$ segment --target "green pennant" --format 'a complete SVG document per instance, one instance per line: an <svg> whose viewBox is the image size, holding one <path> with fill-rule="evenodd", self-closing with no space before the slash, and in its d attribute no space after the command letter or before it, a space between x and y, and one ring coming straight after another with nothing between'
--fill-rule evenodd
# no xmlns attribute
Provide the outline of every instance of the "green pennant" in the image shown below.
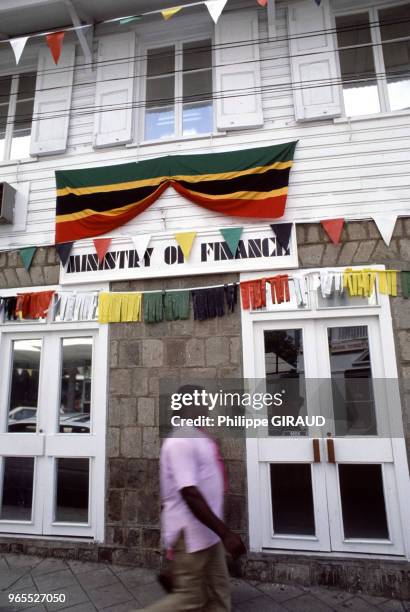
<svg viewBox="0 0 410 612"><path fill-rule="evenodd" d="M19 250L19 254L23 263L24 267L27 271L29 270L34 256L37 249L37 247L27 247Z"/></svg>
<svg viewBox="0 0 410 612"><path fill-rule="evenodd" d="M135 21L141 20L141 18L143 17L135 15L137 16L131 16L120 19L119 22L120 25L124 25Z"/></svg>
<svg viewBox="0 0 410 612"><path fill-rule="evenodd" d="M243 227L236 227L230 228L219 229L232 254L235 257L239 241L242 235Z"/></svg>

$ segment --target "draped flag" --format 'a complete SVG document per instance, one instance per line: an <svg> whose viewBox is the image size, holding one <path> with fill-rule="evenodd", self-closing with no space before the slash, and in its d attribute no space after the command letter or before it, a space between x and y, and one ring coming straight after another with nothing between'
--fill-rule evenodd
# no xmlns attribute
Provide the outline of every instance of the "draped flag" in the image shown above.
<svg viewBox="0 0 410 612"><path fill-rule="evenodd" d="M220 233L221 233L230 250L232 255L235 256L238 246L241 235L242 235L243 227L236 227L232 228L226 228L220 229Z"/></svg>
<svg viewBox="0 0 410 612"><path fill-rule="evenodd" d="M173 234L184 255L185 259L189 258L193 243L198 232L184 232L180 233Z"/></svg>
<svg viewBox="0 0 410 612"><path fill-rule="evenodd" d="M56 213L56 243L72 241L99 236L120 227L144 211L170 186L189 200L207 209L230 216L267 219L281 217L285 209L288 190L289 173L292 166L296 141L286 144L232 152L194 155L177 155L113 166L88 169L56 171L57 196Z"/></svg>
<svg viewBox="0 0 410 612"><path fill-rule="evenodd" d="M47 35L46 38L47 44L51 52L54 61L57 66L61 54L65 32L61 30L61 32L52 33Z"/></svg>
<svg viewBox="0 0 410 612"><path fill-rule="evenodd" d="M205 4L215 24L217 23L222 12L227 2L227 0L209 0L205 2Z"/></svg>
<svg viewBox="0 0 410 612"><path fill-rule="evenodd" d="M15 59L17 66L19 62L27 41L29 37L25 36L26 37L22 37L11 39L9 41L15 56Z"/></svg>

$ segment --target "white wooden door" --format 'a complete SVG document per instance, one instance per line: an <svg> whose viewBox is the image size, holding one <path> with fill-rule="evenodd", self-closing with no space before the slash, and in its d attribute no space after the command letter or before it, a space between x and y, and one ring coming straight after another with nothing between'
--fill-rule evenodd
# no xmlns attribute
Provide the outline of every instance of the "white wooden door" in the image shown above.
<svg viewBox="0 0 410 612"><path fill-rule="evenodd" d="M394 414L397 408L394 404L396 381L386 378L383 362L383 347L378 317L321 319L315 322L317 353L320 375L324 379L321 410L328 417L326 429L323 433L326 449L325 469L331 543L332 550L344 552L362 552L378 554L404 554L403 530L400 509L393 441L396 435L394 421L388 417Z"/></svg>
<svg viewBox="0 0 410 612"><path fill-rule="evenodd" d="M105 433L105 391L106 351L97 329L54 331L52 332L2 333L0 361L3 381L0 399L0 486L0 533L11 533L95 537L101 518L98 514L103 498L104 445Z"/></svg>
<svg viewBox="0 0 410 612"><path fill-rule="evenodd" d="M261 494L261 510L263 517L262 547L267 548L277 548L307 550L330 550L325 481L325 466L320 457L320 430L311 427L293 428L287 426L261 431L257 444L259 468L259 487ZM297 415L313 416L315 403L314 390L309 381L317 379L318 375L314 343L314 321L289 320L285 322L255 323L254 343L257 384L266 384L266 390L272 393L286 391L286 410L273 409L266 415L269 421L275 412L276 416Z"/></svg>

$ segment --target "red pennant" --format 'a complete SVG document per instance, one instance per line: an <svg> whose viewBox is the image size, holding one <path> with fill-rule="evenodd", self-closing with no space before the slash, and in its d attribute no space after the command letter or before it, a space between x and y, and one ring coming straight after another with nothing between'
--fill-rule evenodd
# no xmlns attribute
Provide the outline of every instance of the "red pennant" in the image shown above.
<svg viewBox="0 0 410 612"><path fill-rule="evenodd" d="M265 7L267 4L268 0L257 0L258 4L263 7Z"/></svg>
<svg viewBox="0 0 410 612"><path fill-rule="evenodd" d="M54 60L55 64L57 65L61 54L65 32L58 32L52 33L47 35L46 38L47 44L50 50Z"/></svg>
<svg viewBox="0 0 410 612"><path fill-rule="evenodd" d="M344 223L344 218L337 218L339 219L324 220L320 222L322 226L328 235L330 239L334 244L338 244L339 242Z"/></svg>
<svg viewBox="0 0 410 612"><path fill-rule="evenodd" d="M110 238L101 238L99 239L95 239L93 240L94 244L97 254L100 265L103 261L112 241L112 239Z"/></svg>

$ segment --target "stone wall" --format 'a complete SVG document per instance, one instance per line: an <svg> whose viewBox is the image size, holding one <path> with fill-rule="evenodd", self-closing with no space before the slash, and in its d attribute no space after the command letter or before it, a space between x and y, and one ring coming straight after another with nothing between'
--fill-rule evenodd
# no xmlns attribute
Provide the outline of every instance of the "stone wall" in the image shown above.
<svg viewBox="0 0 410 612"><path fill-rule="evenodd" d="M161 377L191 378L240 377L242 372L240 308L234 314L206 322L180 321L155 324L116 324L110 326L110 372L108 414L106 519L106 540L103 545L4 538L0 539L0 550L57 556L76 559L159 566L160 557L158 457L160 445L158 433L158 382ZM249 554L236 568L237 572L253 579L304 584L337 586L354 592L362 590L373 594L410 598L410 564L404 561L371 560L328 557L321 555L305 556L290 554ZM390 268L410 269L410 219L398 220L390 247L385 246L373 222L346 223L340 245L332 245L319 224L299 224L297 232L300 268L316 267L385 264ZM230 491L227 499L226 518L231 527L247 538L246 468L244 447L239 441L225 441L222 450L229 471ZM410 301L396 296L391 303L398 367L402 384L403 419L409 449L410 427ZM25 275L16 253L0 254L0 287L56 283L58 270L54 249L38 249L30 274ZM113 283L114 290L144 290L199 286L239 280L237 275L213 276Z"/></svg>

